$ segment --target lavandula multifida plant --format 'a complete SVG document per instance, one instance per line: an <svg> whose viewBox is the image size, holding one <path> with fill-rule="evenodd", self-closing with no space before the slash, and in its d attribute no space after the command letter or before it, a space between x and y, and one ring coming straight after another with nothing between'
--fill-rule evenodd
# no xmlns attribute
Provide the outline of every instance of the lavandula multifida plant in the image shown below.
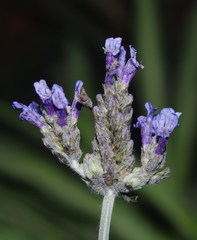
<svg viewBox="0 0 197 240"><path fill-rule="evenodd" d="M142 146L141 151L141 166L137 167L134 166L135 160L133 153L133 141L131 137L131 123L133 111L132 106L133 96L127 92L129 85L137 70L144 67L136 60L136 51L133 47L129 46L130 52L130 57L126 62L126 51L121 44L122 38L110 38L105 41L104 53L106 54L106 72L105 81L103 85L104 93L96 95L97 105L93 107L92 103L85 91L83 87L83 82L79 80L76 83L74 97L72 104L66 99L63 89L55 83L50 90L44 79L34 83L35 91L39 96L41 101L40 105L34 102L27 106L17 102L13 102L13 108L22 108L22 112L19 117L40 128L43 138L44 143L61 162L66 164L76 172L77 172L90 189L99 194L104 196L99 232L99 240L105 240L109 238L109 233L110 223L114 200L116 196L121 196L128 201L135 201L135 190L139 189L146 184L156 184L170 175L170 168L164 168L166 155L166 146L169 136L177 125L181 113L175 111L171 108L163 108L160 113L155 113L158 108L153 108L149 101L145 105L148 113L146 117L142 116L138 117L137 122L134 127L141 129ZM78 117L83 106L92 110L95 120L95 137L92 143L92 153L86 153L82 161L82 152L80 148L80 132L77 126Z"/></svg>

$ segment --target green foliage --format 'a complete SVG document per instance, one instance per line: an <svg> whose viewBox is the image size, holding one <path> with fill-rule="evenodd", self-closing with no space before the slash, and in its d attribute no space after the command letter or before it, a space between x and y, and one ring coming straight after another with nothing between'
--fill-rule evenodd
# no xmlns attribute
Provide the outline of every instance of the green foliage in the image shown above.
<svg viewBox="0 0 197 240"><path fill-rule="evenodd" d="M177 44L176 54L172 69L171 62L168 58L165 32L162 26L164 19L161 15L160 4L156 1L137 0L132 2L128 17L130 17L129 29L138 28L132 33L136 35L137 48L139 52L138 60L142 59L145 67L133 81L136 81L135 88L130 87L136 97L135 103L138 113L144 113L144 102L148 100L155 106L164 107L172 106L176 111L183 112L180 122L180 127L176 129L168 144L167 164L172 170L171 178L156 186L148 186L139 193L139 202L135 204L129 204L120 199L116 200L111 229L111 239L134 240L197 239L197 221L196 210L197 191L195 186L194 155L195 151L194 147L197 116L195 109L196 88L197 36L197 8L195 4L191 5L187 10L188 14L184 19L181 30L181 38ZM12 96L7 96L11 83L15 84L15 73L23 74L23 69L16 71L17 67L21 67L20 62L15 59L13 74L11 67L8 77L2 67L3 77L7 76L7 82L4 82L7 94L2 93L3 98L0 102L0 117L1 121L0 146L0 240L41 240L45 239L52 240L74 239L86 240L97 239L98 228L102 198L91 193L75 174L59 163L42 145L41 136L36 128L18 120L18 112L11 109ZM71 99L75 80L80 79L84 80L84 85L88 94L93 98L98 91L104 77L104 56L100 66L96 66L102 56L101 44L107 36L120 35L120 27L113 31L102 24L109 19L109 26L114 26L110 19L116 19L124 8L118 8L118 0L112 16L107 19L109 9L113 9L113 1L92 4L87 1L78 0L74 3L58 5L59 0L56 7L43 1L25 5L23 1L19 1L22 7L24 5L36 15L40 8L43 12L42 29L48 28L47 22L52 28L60 22L66 29L67 33L63 35L59 29L61 37L59 62L50 70L50 62L45 74L56 77L51 82L61 81L67 95ZM82 135L82 148L84 152L90 151L90 144L94 135L93 118L90 112L83 110L80 119L79 127ZM24 98L33 92L33 87L29 88L23 86L18 101L25 91ZM86 12L93 10L105 20L98 19L92 14L86 16ZM84 15L76 6L80 7L85 6ZM77 20L83 29L77 29ZM64 15L63 8L65 8L68 19ZM38 80L32 77L32 81L29 85ZM17 93L12 90L13 96L17 97ZM69 26L66 20L70 19ZM23 84L18 79L18 84ZM44 36L43 31L39 35ZM131 37L128 43L132 43ZM66 83L63 79L69 79ZM135 28L133 23L135 17ZM121 25L121 20L117 22ZM81 35L81 40L77 34Z"/></svg>

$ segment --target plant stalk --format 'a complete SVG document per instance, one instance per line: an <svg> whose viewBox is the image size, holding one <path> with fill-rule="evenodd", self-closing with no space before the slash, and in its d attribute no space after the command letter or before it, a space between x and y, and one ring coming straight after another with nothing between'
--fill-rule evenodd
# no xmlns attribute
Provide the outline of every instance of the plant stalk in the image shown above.
<svg viewBox="0 0 197 240"><path fill-rule="evenodd" d="M110 225L111 221L112 213L115 199L115 195L112 190L109 190L104 197L103 200L101 214L99 230L99 233L98 240L109 240Z"/></svg>

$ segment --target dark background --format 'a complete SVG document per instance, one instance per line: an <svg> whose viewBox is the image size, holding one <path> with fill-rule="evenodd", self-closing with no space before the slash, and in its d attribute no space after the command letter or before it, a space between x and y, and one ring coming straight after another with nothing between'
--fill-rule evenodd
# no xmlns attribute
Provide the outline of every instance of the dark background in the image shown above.
<svg viewBox="0 0 197 240"><path fill-rule="evenodd" d="M172 173L170 178L158 185L145 187L139 191L139 202L134 204L129 204L120 199L116 200L111 229L111 239L130 240L197 239L197 211L196 204L197 200L196 177L196 122L197 38L197 1L175 0L168 1L144 0L77 0L73 1L59 0L7 0L0 3L1 32L0 39L0 192L0 240L30 240L97 239L100 211L102 198L90 192L79 178L65 166L59 163L55 157L43 146L38 128L18 120L19 111L11 109L11 103L15 100L28 104L33 100L39 101L32 86L34 82L44 78L50 86L55 82L63 86L67 97L72 102L75 80L82 79L87 92L95 104L95 94L102 92L102 84L105 74L105 60L102 48L106 38L111 37L122 36L124 46L131 44L138 50L138 60L146 67L138 72L130 87L130 91L134 96L134 111L133 124L138 115L145 114L144 103L149 100L156 107L172 107L179 112L183 112L180 121L180 125L171 136L168 145L167 166L171 167ZM90 144L94 135L93 124L93 119L90 112L84 109L80 116L79 126L81 130L82 141L82 148L84 152L90 152ZM132 130L135 141L135 153L139 158L140 146L140 137L139 130Z"/></svg>

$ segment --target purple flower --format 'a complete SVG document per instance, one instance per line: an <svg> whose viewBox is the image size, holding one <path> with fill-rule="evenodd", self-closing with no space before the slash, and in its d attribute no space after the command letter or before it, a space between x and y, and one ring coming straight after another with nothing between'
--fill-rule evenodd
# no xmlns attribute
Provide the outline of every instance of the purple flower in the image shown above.
<svg viewBox="0 0 197 240"><path fill-rule="evenodd" d="M155 115L152 124L152 133L156 136L158 137L158 143L157 147L155 151L156 154L161 155L165 152L166 144L167 144L167 140L171 133L173 132L174 128L178 126L178 122L179 118L182 113L178 112L176 112L171 108L163 108L159 114Z"/></svg>
<svg viewBox="0 0 197 240"><path fill-rule="evenodd" d="M72 105L72 115L76 118L78 117L82 106L83 105L81 101L80 102L80 97L78 96L80 96L83 85L83 82L80 80L79 79L76 83L75 88L75 94L74 99Z"/></svg>
<svg viewBox="0 0 197 240"><path fill-rule="evenodd" d="M27 106L21 103L19 103L15 101L12 105L14 109L15 108L18 108L23 110L19 117L22 120L24 120L40 128L43 126L43 122L41 120L41 112L39 108L39 106L36 102L32 102L29 106Z"/></svg>
<svg viewBox="0 0 197 240"><path fill-rule="evenodd" d="M128 85L133 77L134 77L136 73L138 68L143 68L143 66L137 62L136 57L137 50L130 46L129 45L130 51L130 59L129 59L126 64L126 52L124 48L121 44L122 39L120 38L108 38L110 39L106 39L105 44L104 52L106 55L106 64L107 74L106 72L105 82L108 83L112 84L116 78L120 78L123 82L124 84Z"/></svg>
<svg viewBox="0 0 197 240"><path fill-rule="evenodd" d="M50 100L52 95L51 91L47 85L45 80L41 79L39 82L35 82L34 85L36 92L37 93L44 104L49 100Z"/></svg>
<svg viewBox="0 0 197 240"><path fill-rule="evenodd" d="M56 115L58 119L58 123L62 128L65 124L66 126L66 110L65 108L69 103L65 96L64 92L62 87L56 84L54 84L51 91L46 83L46 81L44 80L40 80L39 82L35 82L34 85L36 92L39 96L43 104L45 109L50 116L54 116Z"/></svg>
<svg viewBox="0 0 197 240"><path fill-rule="evenodd" d="M36 92L39 96L44 106L44 107L49 115L52 116L55 114L55 110L52 103L51 99L52 97L52 93L48 86L47 87L46 81L42 79L42 80L39 81L34 83L34 87Z"/></svg>
<svg viewBox="0 0 197 240"><path fill-rule="evenodd" d="M120 78L122 77L122 73L125 66L126 60L126 52L123 46L120 48L120 52L118 60L118 65L117 70L116 72L118 77Z"/></svg>
<svg viewBox="0 0 197 240"><path fill-rule="evenodd" d="M69 104L68 100L66 98L62 87L56 84L55 83L52 87L52 102L54 105L56 109L56 113L58 117L58 124L62 127L66 125L66 109L65 109Z"/></svg>
<svg viewBox="0 0 197 240"><path fill-rule="evenodd" d="M105 44L104 52L106 55L106 71L107 69L105 80L106 83L112 84L114 80L114 75L116 72L116 70L118 62L118 55L120 51L121 47L121 44L122 38L118 38L120 37L116 38L110 38L106 39Z"/></svg>
<svg viewBox="0 0 197 240"><path fill-rule="evenodd" d="M38 94L42 102L40 107L36 102L32 102L28 107L20 103L16 102L12 103L14 108L21 108L23 111L20 116L21 119L29 122L39 127L43 127L43 124L47 124L52 125L50 124L57 123L61 128L67 124L67 114L72 115L77 119L80 112L82 106L87 106L88 108L92 108L92 102L88 97L83 87L83 82L79 80L76 83L75 90L75 94L72 106L71 111L66 107L70 104L65 95L62 87L56 84L52 85L52 90L48 87L45 80L40 80L39 82L35 82L34 85L36 93ZM41 116L47 121L40 121Z"/></svg>
<svg viewBox="0 0 197 240"><path fill-rule="evenodd" d="M69 102L65 96L64 92L62 87L56 84L55 83L52 87L52 101L56 108L61 109L65 109L65 107L69 105Z"/></svg>
<svg viewBox="0 0 197 240"><path fill-rule="evenodd" d="M178 126L178 122L179 118L182 113L178 112L176 112L171 108L163 108L160 113L155 116L154 117L154 121L153 119L152 125L153 129L152 129L154 134L157 136L165 138L168 138L176 126Z"/></svg>
<svg viewBox="0 0 197 240"><path fill-rule="evenodd" d="M79 79L76 83L75 90L75 94L74 99L72 105L72 109L71 114L76 118L78 118L80 111L82 107L82 106L86 106L87 108L92 109L92 102L91 100L86 93L84 88L83 87L83 82L80 80Z"/></svg>
<svg viewBox="0 0 197 240"><path fill-rule="evenodd" d="M120 71L119 76L126 85L128 85L132 79L135 75L138 69L139 68L143 68L143 66L138 63L136 59L136 53L137 53L136 49L130 46L129 45L130 51L130 58L125 65L123 69L122 67L122 71Z"/></svg>
<svg viewBox="0 0 197 240"><path fill-rule="evenodd" d="M176 126L178 126L178 121L181 114L182 113L176 112L171 108L163 108L159 114L154 114L154 113L157 109L158 108L153 108L151 104L148 101L145 105L147 112L148 112L147 117L142 116L138 117L137 122L134 126L135 127L141 128L142 145L144 146L148 144L151 144L152 137L155 136L158 138L158 144L155 153L161 155L164 153L168 138L173 131Z"/></svg>
<svg viewBox="0 0 197 240"><path fill-rule="evenodd" d="M145 105L145 107L147 110L147 117L142 116L138 117L137 122L134 126L136 128L141 128L142 145L150 144L151 143L152 131L152 127L153 115L157 108L153 108L151 104L152 103L147 102Z"/></svg>

